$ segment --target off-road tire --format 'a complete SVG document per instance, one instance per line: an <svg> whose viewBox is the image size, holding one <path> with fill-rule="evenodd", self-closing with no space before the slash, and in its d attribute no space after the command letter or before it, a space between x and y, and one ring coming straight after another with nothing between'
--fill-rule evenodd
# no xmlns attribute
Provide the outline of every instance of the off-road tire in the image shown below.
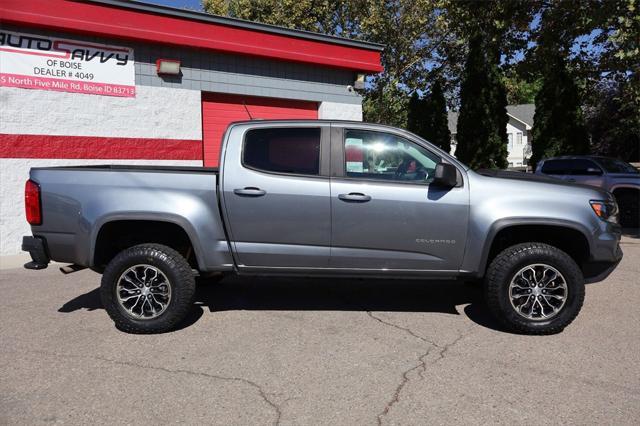
<svg viewBox="0 0 640 426"><path fill-rule="evenodd" d="M194 275L189 264L178 252L171 248L160 244L141 244L126 249L119 253L107 266L102 277L100 292L102 303L106 310L118 329L127 333L144 334L161 333L173 330L188 314L193 306L195 291L195 284ZM159 269L167 278L171 287L171 300L163 313L153 319L134 319L127 313L117 300L116 291L118 281L123 272L137 264L147 264Z"/></svg>
<svg viewBox="0 0 640 426"><path fill-rule="evenodd" d="M543 335L559 333L576 318L583 304L585 291L583 274L574 260L564 252L555 247L542 243L532 242L515 245L504 250L495 257L488 268L485 278L485 294L488 307L492 314L511 331L524 334ZM547 320L532 320L525 318L516 312L509 299L509 286L512 279L517 272L528 265L540 263L546 264L558 270L563 276L567 284L568 294L565 304L556 315Z"/></svg>

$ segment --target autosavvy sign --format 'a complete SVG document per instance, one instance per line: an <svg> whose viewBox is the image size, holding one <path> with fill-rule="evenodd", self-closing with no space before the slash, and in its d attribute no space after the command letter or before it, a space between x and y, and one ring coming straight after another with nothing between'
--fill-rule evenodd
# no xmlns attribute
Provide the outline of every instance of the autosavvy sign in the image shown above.
<svg viewBox="0 0 640 426"><path fill-rule="evenodd" d="M135 81L134 52L131 48L75 41L71 40L0 30L0 86L82 93L108 96L135 97Z"/></svg>

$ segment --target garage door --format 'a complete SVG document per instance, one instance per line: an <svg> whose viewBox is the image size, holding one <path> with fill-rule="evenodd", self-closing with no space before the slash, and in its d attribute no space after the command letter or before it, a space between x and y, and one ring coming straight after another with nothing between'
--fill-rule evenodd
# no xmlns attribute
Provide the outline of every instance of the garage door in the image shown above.
<svg viewBox="0 0 640 426"><path fill-rule="evenodd" d="M212 93L203 93L202 104L203 130L204 158L204 165L210 167L216 167L219 163L220 148L222 136L230 122L250 119L248 111L253 119L318 119L318 104L314 102L232 95Z"/></svg>

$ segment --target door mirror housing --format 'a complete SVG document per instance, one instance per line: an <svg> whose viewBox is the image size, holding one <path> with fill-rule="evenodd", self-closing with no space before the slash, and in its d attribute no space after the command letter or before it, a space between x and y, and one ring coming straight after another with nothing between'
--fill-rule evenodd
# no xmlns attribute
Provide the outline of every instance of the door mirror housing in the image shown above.
<svg viewBox="0 0 640 426"><path fill-rule="evenodd" d="M435 172L435 176L433 182L433 184L444 187L454 187L458 184L457 173L457 168L449 163L445 163L441 162L436 165Z"/></svg>

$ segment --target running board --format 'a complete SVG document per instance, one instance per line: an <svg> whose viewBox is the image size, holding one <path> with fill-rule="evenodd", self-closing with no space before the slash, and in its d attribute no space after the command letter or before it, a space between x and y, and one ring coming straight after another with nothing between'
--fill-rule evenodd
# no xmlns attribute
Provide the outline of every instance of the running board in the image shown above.
<svg viewBox="0 0 640 426"><path fill-rule="evenodd" d="M66 275L75 272L88 268L85 266L83 266L75 264L65 266L59 268L62 273Z"/></svg>

